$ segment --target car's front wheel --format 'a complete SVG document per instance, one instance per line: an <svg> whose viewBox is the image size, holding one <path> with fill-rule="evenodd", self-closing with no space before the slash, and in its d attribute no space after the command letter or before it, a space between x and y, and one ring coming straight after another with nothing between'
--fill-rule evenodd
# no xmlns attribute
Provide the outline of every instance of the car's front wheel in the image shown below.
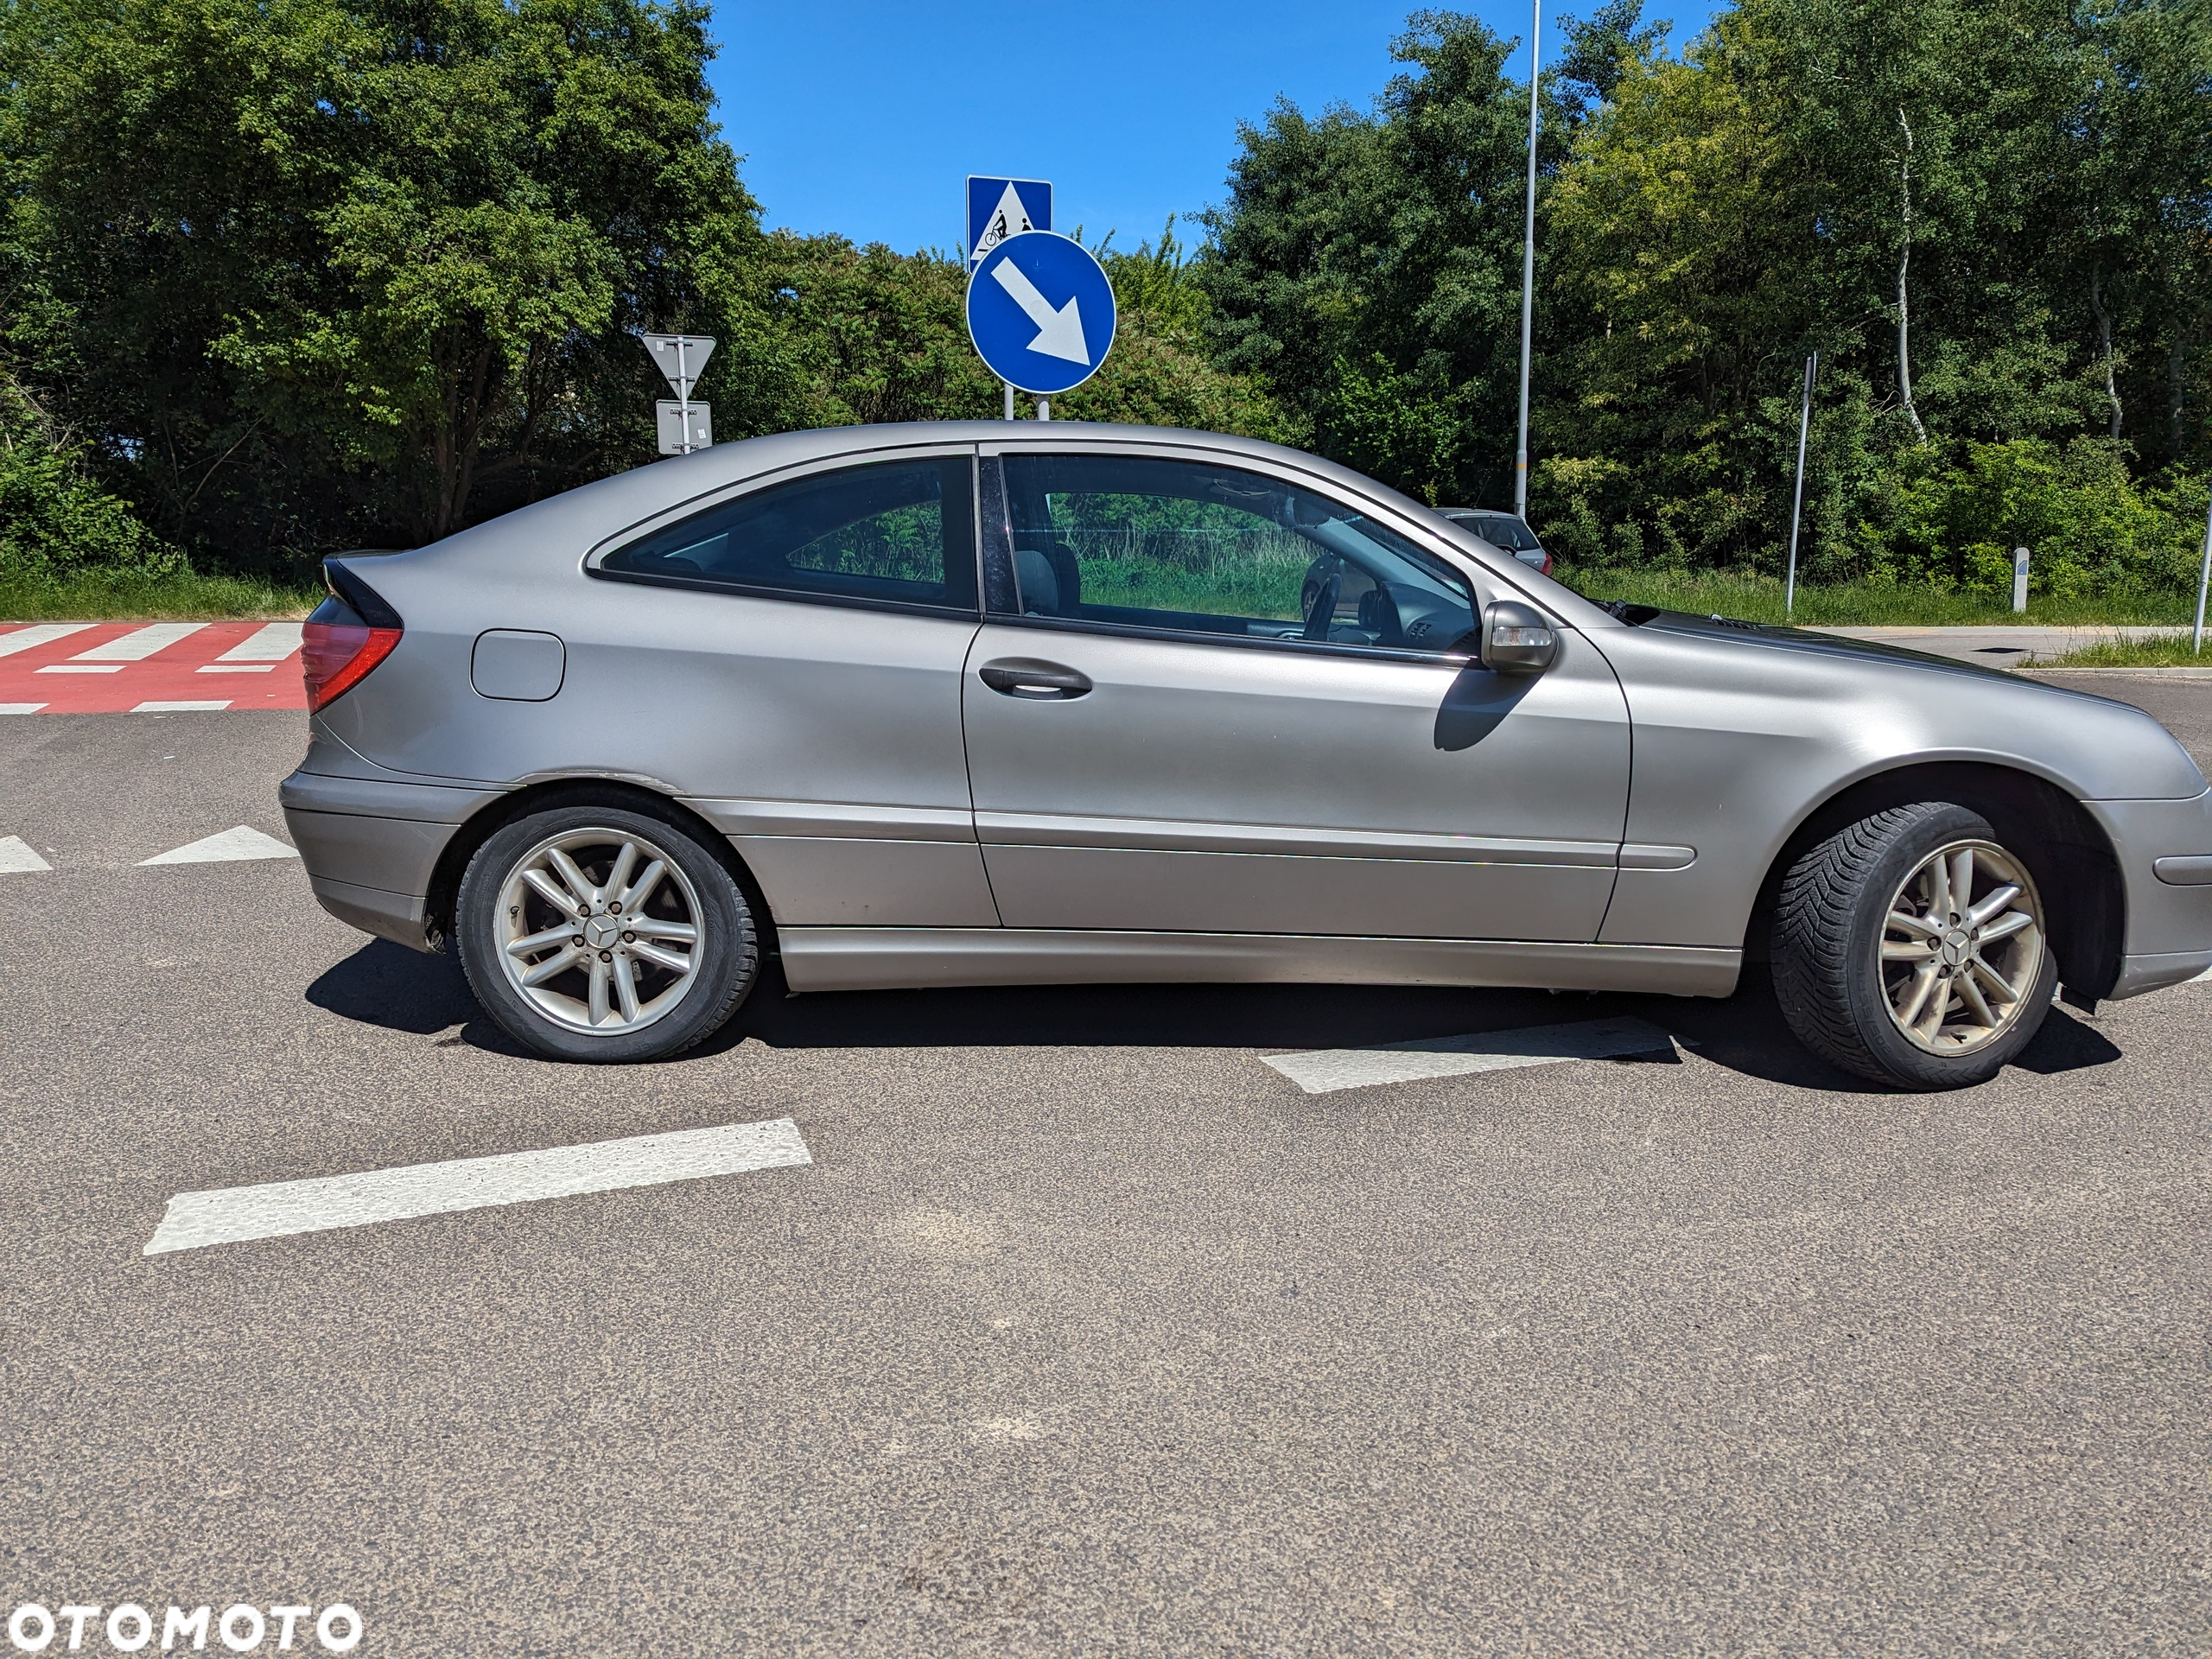
<svg viewBox="0 0 2212 1659"><path fill-rule="evenodd" d="M494 831L471 859L457 896L455 929L459 955L476 998L509 1034L543 1053L574 1061L637 1061L670 1057L699 1043L726 1022L753 986L758 959L754 925L745 896L726 864L680 826L655 816L612 804L576 804L533 812Z"/></svg>
<svg viewBox="0 0 2212 1659"><path fill-rule="evenodd" d="M1975 1084L1993 1076L2032 1039L2052 1001L2056 971L2041 898L2028 868L1980 816L1955 804L1926 801L1878 812L1833 834L1802 855L1782 882L1771 938L1775 985L1785 1019L1807 1046L1856 1075L1902 1088L1928 1091Z"/></svg>

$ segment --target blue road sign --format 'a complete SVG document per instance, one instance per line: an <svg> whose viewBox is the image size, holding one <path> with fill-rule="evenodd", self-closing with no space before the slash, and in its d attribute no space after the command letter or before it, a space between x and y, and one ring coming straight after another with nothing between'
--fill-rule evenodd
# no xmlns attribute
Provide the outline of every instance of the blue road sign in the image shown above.
<svg viewBox="0 0 2212 1659"><path fill-rule="evenodd" d="M1004 238L983 257L969 280L965 309L971 339L988 367L1014 388L1047 397L1068 391L1090 378L1103 362L1113 340L1116 315L1110 283L1096 259L1078 242L1048 232L1034 231Z"/></svg>
<svg viewBox="0 0 2212 1659"><path fill-rule="evenodd" d="M964 245L971 270L977 260L1007 237L1033 230L1052 230L1052 186L1047 181L969 175L967 181L967 230Z"/></svg>

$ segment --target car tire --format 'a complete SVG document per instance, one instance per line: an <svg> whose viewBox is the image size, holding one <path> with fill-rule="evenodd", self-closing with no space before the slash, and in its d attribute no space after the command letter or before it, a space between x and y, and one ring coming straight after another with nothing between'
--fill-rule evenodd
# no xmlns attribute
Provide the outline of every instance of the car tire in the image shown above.
<svg viewBox="0 0 2212 1659"><path fill-rule="evenodd" d="M2033 1039L2052 1001L2057 972L2041 899L2026 863L2002 846L1986 819L1954 803L1921 802L1876 813L1826 837L1797 859L1781 884L1771 936L1774 984L1784 1019L1804 1046L1851 1073L1900 1089L1923 1091L1970 1086L1993 1077ZM1963 904L1953 896L1962 874L1967 886Z"/></svg>
<svg viewBox="0 0 2212 1659"><path fill-rule="evenodd" d="M476 999L506 1033L541 1053L565 1060L611 1063L664 1059L690 1049L720 1028L741 1004L758 977L759 953L752 910L728 862L673 821L629 807L583 802L537 810L500 827L474 852L461 883L454 915L458 955Z"/></svg>

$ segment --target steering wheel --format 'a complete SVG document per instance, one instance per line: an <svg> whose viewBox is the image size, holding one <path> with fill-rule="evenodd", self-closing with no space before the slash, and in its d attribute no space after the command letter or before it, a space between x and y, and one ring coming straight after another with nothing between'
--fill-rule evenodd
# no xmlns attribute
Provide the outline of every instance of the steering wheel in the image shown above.
<svg viewBox="0 0 2212 1659"><path fill-rule="evenodd" d="M1331 574L1318 593L1313 608L1306 617L1303 637L1308 641L1325 641L1328 639L1342 586L1342 573L1338 571Z"/></svg>

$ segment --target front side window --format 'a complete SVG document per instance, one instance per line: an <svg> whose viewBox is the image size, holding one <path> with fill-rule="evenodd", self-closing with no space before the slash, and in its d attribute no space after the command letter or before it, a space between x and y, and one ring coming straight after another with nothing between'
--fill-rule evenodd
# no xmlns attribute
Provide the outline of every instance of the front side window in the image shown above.
<svg viewBox="0 0 2212 1659"><path fill-rule="evenodd" d="M976 603L971 463L965 456L874 463L811 474L753 492L661 529L605 556L601 572L746 590L973 610Z"/></svg>
<svg viewBox="0 0 2212 1659"><path fill-rule="evenodd" d="M1012 455L1004 458L1007 525L1020 612L1029 616L1209 635L1434 652L1472 649L1462 643L1474 627L1472 599L1464 581L1447 565L1352 506L1267 475L1201 462L1124 456Z"/></svg>

